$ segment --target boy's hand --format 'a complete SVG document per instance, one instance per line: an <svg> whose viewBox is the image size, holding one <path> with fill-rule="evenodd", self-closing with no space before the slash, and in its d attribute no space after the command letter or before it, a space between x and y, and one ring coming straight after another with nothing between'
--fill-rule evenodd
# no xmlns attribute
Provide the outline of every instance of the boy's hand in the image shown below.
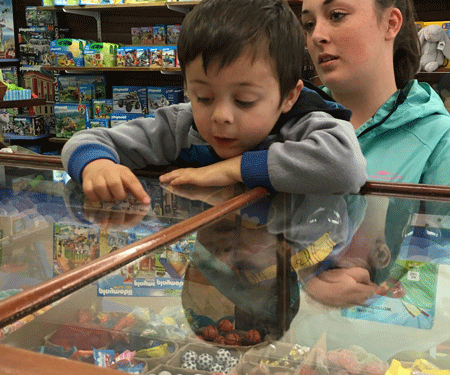
<svg viewBox="0 0 450 375"><path fill-rule="evenodd" d="M100 200L109 202L114 201L120 201L126 199L129 192L141 202L145 204L150 203L150 198L137 178L131 170L127 167L117 164L110 160L106 159L100 159L91 162L84 168L82 174L83 186L83 190L88 199L92 201Z"/></svg>
<svg viewBox="0 0 450 375"><path fill-rule="evenodd" d="M311 298L327 306L329 306L341 308L364 304L367 299L375 294L378 288L377 284L371 282L369 273L366 269L359 267L353 267L351 268L344 268L328 270L324 271L315 277L311 278L305 285L305 290Z"/></svg>
<svg viewBox="0 0 450 375"><path fill-rule="evenodd" d="M225 186L232 185L238 182L242 182L241 171L241 156L237 156L205 167L195 168L186 168L178 169L160 176L160 183L169 183L173 185L178 185L191 184L199 186Z"/></svg>

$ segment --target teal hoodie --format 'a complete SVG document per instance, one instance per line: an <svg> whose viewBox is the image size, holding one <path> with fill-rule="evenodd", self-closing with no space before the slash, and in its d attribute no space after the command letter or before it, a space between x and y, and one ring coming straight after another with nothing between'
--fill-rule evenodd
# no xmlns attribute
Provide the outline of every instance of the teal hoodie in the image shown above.
<svg viewBox="0 0 450 375"><path fill-rule="evenodd" d="M411 80L405 87L392 95L377 112L374 116L356 130L356 134L367 163L367 169L369 180L392 182L415 183L442 185L450 185L450 116L438 94L433 90L429 84ZM324 91L331 95L329 88L323 87Z"/></svg>

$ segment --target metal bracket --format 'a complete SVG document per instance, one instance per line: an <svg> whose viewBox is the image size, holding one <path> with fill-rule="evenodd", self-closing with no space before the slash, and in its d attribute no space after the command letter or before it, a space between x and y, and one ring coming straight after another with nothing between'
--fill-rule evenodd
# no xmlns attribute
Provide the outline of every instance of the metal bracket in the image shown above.
<svg viewBox="0 0 450 375"><path fill-rule="evenodd" d="M67 9L64 7L62 12L69 13L85 16L89 16L92 17L96 20L97 28L97 41L100 42L102 41L101 19L101 12L99 11L93 11L79 10Z"/></svg>
<svg viewBox="0 0 450 375"><path fill-rule="evenodd" d="M191 10L188 7L184 6L171 5L168 1L166 4L166 5L168 9L181 13L186 14Z"/></svg>

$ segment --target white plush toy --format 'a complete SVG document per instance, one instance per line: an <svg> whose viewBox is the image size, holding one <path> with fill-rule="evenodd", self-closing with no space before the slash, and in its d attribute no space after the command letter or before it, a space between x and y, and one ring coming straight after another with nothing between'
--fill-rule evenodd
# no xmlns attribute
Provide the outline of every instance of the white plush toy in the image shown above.
<svg viewBox="0 0 450 375"><path fill-rule="evenodd" d="M428 25L420 30L418 34L420 43L422 48L422 54L420 62L420 69L431 73L444 64L445 58L450 59L450 39L445 29L438 25Z"/></svg>

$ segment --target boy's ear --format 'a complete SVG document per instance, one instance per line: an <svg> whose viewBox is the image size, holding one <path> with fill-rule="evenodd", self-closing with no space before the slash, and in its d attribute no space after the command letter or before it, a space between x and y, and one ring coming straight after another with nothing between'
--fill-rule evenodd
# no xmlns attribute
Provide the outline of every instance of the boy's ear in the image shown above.
<svg viewBox="0 0 450 375"><path fill-rule="evenodd" d="M281 105L282 111L282 113L285 113L289 111L296 102L304 85L302 80L298 80L296 87L290 91L290 92L283 101Z"/></svg>
<svg viewBox="0 0 450 375"><path fill-rule="evenodd" d="M403 23L403 17L401 11L397 8L391 8L388 12L386 16L387 18L387 24L386 35L385 37L387 41L395 39L395 38L399 32Z"/></svg>

